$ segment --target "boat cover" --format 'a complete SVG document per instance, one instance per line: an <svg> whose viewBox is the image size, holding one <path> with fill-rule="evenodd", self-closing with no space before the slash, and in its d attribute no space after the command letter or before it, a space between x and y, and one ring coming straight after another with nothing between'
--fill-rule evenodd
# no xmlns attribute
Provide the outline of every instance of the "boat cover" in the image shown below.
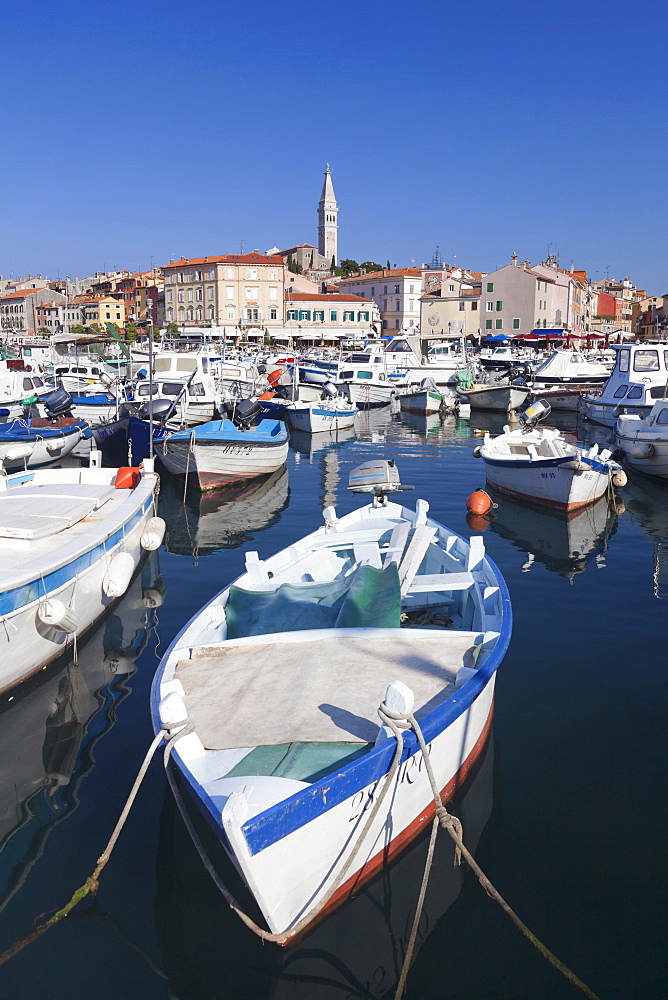
<svg viewBox="0 0 668 1000"><path fill-rule="evenodd" d="M396 563L392 563L383 569L361 564L347 579L317 583L284 584L272 591L249 591L232 584L225 610L228 639L310 629L367 627L398 628L400 624L401 600L399 577Z"/></svg>

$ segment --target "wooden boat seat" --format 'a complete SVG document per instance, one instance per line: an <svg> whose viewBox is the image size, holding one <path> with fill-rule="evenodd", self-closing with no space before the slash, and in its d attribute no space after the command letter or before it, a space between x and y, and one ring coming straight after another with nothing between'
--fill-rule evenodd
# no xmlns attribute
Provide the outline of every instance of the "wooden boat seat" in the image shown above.
<svg viewBox="0 0 668 1000"><path fill-rule="evenodd" d="M43 485L17 487L15 492L10 488L4 493L0 493L0 538L34 540L48 536L69 527L85 518L115 494L115 490L107 485L86 484Z"/></svg>
<svg viewBox="0 0 668 1000"><path fill-rule="evenodd" d="M175 675L183 684L189 716L194 720L198 736L207 749L225 749L306 742L373 743L380 727L376 711L390 682L401 678L414 692L418 719L455 692L457 675L463 667L475 668L475 647L496 637L496 633L481 634L433 629L325 629L236 640L210 647L194 647L190 658L179 661Z"/></svg>

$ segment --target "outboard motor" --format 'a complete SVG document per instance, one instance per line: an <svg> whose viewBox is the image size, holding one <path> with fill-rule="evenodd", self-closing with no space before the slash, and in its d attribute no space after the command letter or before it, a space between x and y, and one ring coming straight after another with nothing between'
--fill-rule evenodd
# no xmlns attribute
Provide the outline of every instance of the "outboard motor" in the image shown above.
<svg viewBox="0 0 668 1000"><path fill-rule="evenodd" d="M259 415L262 411L262 404L257 400L243 398L236 401L236 403L232 408L231 420L241 429L249 429L253 419Z"/></svg>
<svg viewBox="0 0 668 1000"><path fill-rule="evenodd" d="M69 392L63 389L56 389L40 397L40 402L44 405L47 417L55 420L61 416L72 416L71 410L73 403L73 399Z"/></svg>
<svg viewBox="0 0 668 1000"><path fill-rule="evenodd" d="M438 391L437 386L433 377L429 376L423 378L419 386L423 389L431 391Z"/></svg>
<svg viewBox="0 0 668 1000"><path fill-rule="evenodd" d="M163 422L174 409L174 400L167 398L154 398L151 408L148 402L142 404L137 413L138 418L149 421L152 409L153 422Z"/></svg>
<svg viewBox="0 0 668 1000"><path fill-rule="evenodd" d="M322 384L322 398L332 398L336 397L339 393L337 388L335 384L329 381Z"/></svg>
<svg viewBox="0 0 668 1000"><path fill-rule="evenodd" d="M518 417L524 430L532 430L540 420L544 419L551 413L551 406L544 400L537 399Z"/></svg>
<svg viewBox="0 0 668 1000"><path fill-rule="evenodd" d="M348 489L354 492L374 494L374 506L383 506L387 501L387 494L399 491L414 490L413 486L401 485L399 477L399 473L394 460L370 460L354 468L349 475Z"/></svg>

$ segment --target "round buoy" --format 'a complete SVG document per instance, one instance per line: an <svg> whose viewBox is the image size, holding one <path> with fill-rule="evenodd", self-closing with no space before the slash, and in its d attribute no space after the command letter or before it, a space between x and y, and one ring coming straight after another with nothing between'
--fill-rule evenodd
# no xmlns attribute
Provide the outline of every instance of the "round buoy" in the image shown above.
<svg viewBox="0 0 668 1000"><path fill-rule="evenodd" d="M612 479L613 485L616 487L624 487L627 483L627 477L625 472L621 468L613 474Z"/></svg>
<svg viewBox="0 0 668 1000"><path fill-rule="evenodd" d="M466 507L468 512L474 514L487 514L493 506L493 502L490 495L481 489L472 493L466 500Z"/></svg>
<svg viewBox="0 0 668 1000"><path fill-rule="evenodd" d="M472 454L473 454L473 457L478 458L481 456L481 450L482 446L478 445L478 446L474 447Z"/></svg>
<svg viewBox="0 0 668 1000"><path fill-rule="evenodd" d="M475 531L484 532L491 522L489 515L469 512L466 517L467 523L471 531Z"/></svg>

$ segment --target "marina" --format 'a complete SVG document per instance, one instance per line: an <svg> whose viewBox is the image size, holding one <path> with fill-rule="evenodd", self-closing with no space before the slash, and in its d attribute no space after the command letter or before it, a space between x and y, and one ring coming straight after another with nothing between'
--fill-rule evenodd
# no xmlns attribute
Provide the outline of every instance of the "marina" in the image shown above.
<svg viewBox="0 0 668 1000"><path fill-rule="evenodd" d="M246 571L248 552L264 560L317 527L324 508L334 506L339 517L355 513L366 502L346 488L353 469L370 460L392 458L415 493L401 494L401 503L412 508L420 496L429 502L429 518L480 541L506 581L514 612L513 636L497 683L492 726L477 764L447 808L464 821L464 838L485 870L535 932L603 998L662 997L668 981L661 931L666 906L662 880L647 882L643 870L662 871L662 830L655 804L666 762L665 747L647 747L666 707L660 695L662 663L651 652L666 642L668 626L662 602L668 598L668 524L663 486L632 474L612 508L606 497L572 516L525 507L514 498L496 494L497 509L481 535L466 520L466 497L481 484L481 462L472 455L484 432L500 434L503 416L476 411L469 421L453 415L422 418L387 407L362 413L343 434L295 435L282 471L213 494L183 493L183 481L162 470L158 513L166 520L165 542L127 592L134 610L122 632L113 624L123 616L123 601L98 630L80 641L79 669L113 651L111 663L132 662L133 673L111 666L124 697L101 730L89 724L58 678L76 669L65 656L35 680L3 695L0 723L16 732L36 727L34 745L62 746L63 765L50 764L51 787L77 787L76 807L24 841L25 819L47 791L6 816L0 861L3 901L2 948L29 929L36 914L61 904L84 879L101 850L100 831L112 829L149 741L149 691L160 660L184 624L228 582ZM94 995L103 977L110 995L195 999L218 995L243 998L338 997L343 986L361 998L392 996L398 982L424 865L426 840L419 837L351 898L286 949L260 942L231 912L201 863L156 758L151 767L93 904L85 903L61 925L0 969L3 993L45 996L55 968L72 998ZM467 869L452 869L452 845L441 835L406 995L423 998L497 995L502 982L509 992L557 1000L567 995L565 983L519 936ZM638 824L614 825L620 781L633 788ZM94 761L62 740L79 725L96 736ZM38 717L21 715L44 688L45 730L40 738ZM632 642L634 663L644 662L644 683L630 685L627 657ZM617 754L619 723L632 716L624 761ZM643 629L620 633L619 607ZM562 701L565 670L579 697ZM25 843L24 862L17 863L18 843ZM615 906L622 885L625 908ZM642 859L633 848L640 833Z"/></svg>

